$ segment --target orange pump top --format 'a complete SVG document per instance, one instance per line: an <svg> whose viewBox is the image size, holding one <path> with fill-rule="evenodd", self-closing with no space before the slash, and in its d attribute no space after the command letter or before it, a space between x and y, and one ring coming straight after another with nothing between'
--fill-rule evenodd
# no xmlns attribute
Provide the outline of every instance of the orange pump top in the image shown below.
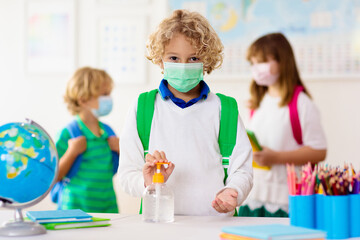
<svg viewBox="0 0 360 240"><path fill-rule="evenodd" d="M169 162L160 162L156 163L156 169L157 167L155 174L153 176L153 183L164 183L164 177L161 172L160 169L161 171L161 165L167 165L171 163Z"/></svg>

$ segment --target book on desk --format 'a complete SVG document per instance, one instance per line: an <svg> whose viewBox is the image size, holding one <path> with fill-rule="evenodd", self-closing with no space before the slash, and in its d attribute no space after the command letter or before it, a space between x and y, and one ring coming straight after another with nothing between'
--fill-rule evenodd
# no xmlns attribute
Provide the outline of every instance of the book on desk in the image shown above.
<svg viewBox="0 0 360 240"><path fill-rule="evenodd" d="M29 219L33 221L41 224L44 223L49 223L70 222L81 222L92 221L92 216L83 211L79 209L73 209L69 210L56 210L34 211L27 211L26 215Z"/></svg>
<svg viewBox="0 0 360 240"><path fill-rule="evenodd" d="M270 224L266 225L261 225L239 226L233 226L223 227L220 236L220 240L256 240L260 239L269 240L284 240L307 239L318 240L326 238L326 233L322 231L300 227L278 224Z"/></svg>
<svg viewBox="0 0 360 240"><path fill-rule="evenodd" d="M71 210L59 210L37 211L28 211L26 214L28 218L32 221L42 224L46 229L51 230L71 229L78 228L103 227L111 225L108 218L104 218L94 217L87 213L79 209L73 209Z"/></svg>
<svg viewBox="0 0 360 240"><path fill-rule="evenodd" d="M69 229L84 228L99 227L103 227L110 226L110 219L104 218L93 217L90 222L72 222L52 223L43 223L42 225L48 230L62 230Z"/></svg>

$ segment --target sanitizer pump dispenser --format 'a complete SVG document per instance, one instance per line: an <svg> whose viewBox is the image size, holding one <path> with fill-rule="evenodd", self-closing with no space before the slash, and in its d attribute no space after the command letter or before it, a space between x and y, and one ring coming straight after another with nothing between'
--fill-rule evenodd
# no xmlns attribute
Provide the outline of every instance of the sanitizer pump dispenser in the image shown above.
<svg viewBox="0 0 360 240"><path fill-rule="evenodd" d="M161 165L165 164L169 164L160 162L156 164L156 171L153 176L153 180L152 184L147 187L146 188L143 194L143 206L142 217L144 221L149 222L174 222L174 196L173 192L164 182L164 177L161 172Z"/></svg>

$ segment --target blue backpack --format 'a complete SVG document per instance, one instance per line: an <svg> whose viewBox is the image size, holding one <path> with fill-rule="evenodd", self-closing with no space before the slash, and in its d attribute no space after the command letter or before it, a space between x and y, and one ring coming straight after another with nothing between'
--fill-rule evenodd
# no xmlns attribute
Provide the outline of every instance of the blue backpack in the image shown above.
<svg viewBox="0 0 360 240"><path fill-rule="evenodd" d="M70 182L71 178L76 175L80 167L80 165L82 161L82 154L80 154L75 160L72 166L66 176L60 181L55 184L50 193L51 198L52 202L57 203L59 207L60 205L61 207L61 197L62 191L65 185ZM74 120L69 124L66 127L70 135L71 138L75 138L83 135L78 124L76 120ZM115 175L117 171L119 163L119 154L116 152L112 151L113 173ZM111 127L103 123L102 124L104 127L105 132L108 134L108 137L115 136L117 135L114 132L111 128Z"/></svg>

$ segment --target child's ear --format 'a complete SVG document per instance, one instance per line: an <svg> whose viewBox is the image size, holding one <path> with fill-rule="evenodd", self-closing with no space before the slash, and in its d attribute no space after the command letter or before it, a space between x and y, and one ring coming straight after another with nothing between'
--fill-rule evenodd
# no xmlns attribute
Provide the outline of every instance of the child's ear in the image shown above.
<svg viewBox="0 0 360 240"><path fill-rule="evenodd" d="M78 98L77 103L80 107L84 106L84 105L86 101L83 99L79 99Z"/></svg>
<svg viewBox="0 0 360 240"><path fill-rule="evenodd" d="M162 60L159 64L160 67L162 71L161 72L163 75L164 73L164 65Z"/></svg>

